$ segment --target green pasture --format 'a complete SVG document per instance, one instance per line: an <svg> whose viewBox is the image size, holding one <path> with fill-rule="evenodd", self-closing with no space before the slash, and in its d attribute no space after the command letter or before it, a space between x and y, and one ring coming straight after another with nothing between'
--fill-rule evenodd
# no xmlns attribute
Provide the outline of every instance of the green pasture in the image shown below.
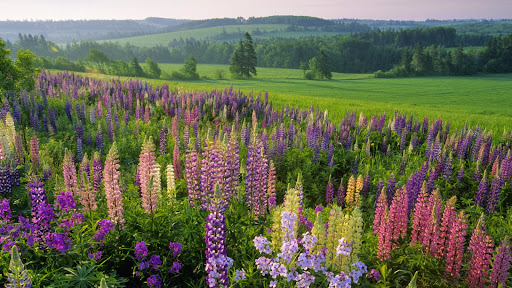
<svg viewBox="0 0 512 288"><path fill-rule="evenodd" d="M198 73L204 78L197 81L174 81L147 79L148 82L158 85L169 82L170 87L186 90L200 90L225 89L231 86L235 89L262 95L268 91L270 101L279 106L286 105L304 107L317 106L322 110L327 109L332 116L339 117L350 111L356 110L367 115L386 112L390 116L396 111L421 118L426 116L431 119L439 117L450 122L454 128L461 128L467 123L472 126L478 125L493 131L500 137L505 127L509 132L512 125L512 74L496 74L461 77L434 77L412 78L378 79L368 74L349 74L333 73L333 80L302 80L302 71L297 69L257 68L258 76L248 80L237 80L229 79L228 65L198 65ZM161 64L162 70L168 72L179 69L182 65L178 64ZM215 78L215 71L220 69L228 79L219 80ZM108 79L115 76L92 74L86 75Z"/></svg>
<svg viewBox="0 0 512 288"><path fill-rule="evenodd" d="M164 33L124 38L109 40L104 40L107 41L118 42L121 44L129 43L132 45L140 47L153 47L159 45L167 47L169 42L173 41L174 39L178 40L181 38L185 39L189 38L193 38L197 40L206 40L220 35L224 32L228 34L235 33L239 31L243 32L248 32L252 34L258 29L261 33L281 32L289 26L285 24L255 24L253 25L233 25L212 27Z"/></svg>

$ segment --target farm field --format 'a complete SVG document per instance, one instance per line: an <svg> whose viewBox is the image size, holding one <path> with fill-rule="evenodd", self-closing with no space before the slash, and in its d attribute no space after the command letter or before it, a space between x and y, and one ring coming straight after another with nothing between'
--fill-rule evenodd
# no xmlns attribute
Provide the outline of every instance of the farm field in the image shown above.
<svg viewBox="0 0 512 288"><path fill-rule="evenodd" d="M215 79L217 70L222 70L225 77L229 77L228 65L217 65L201 64L197 67L199 75L209 78L198 81L170 81L147 79L148 83L159 85L169 81L171 87L198 90L224 89L232 85L233 89L256 94L268 92L275 105L290 105L304 107L317 106L322 109L327 109L338 118L355 109L366 114L383 113L390 115L396 110L419 117L442 118L459 128L463 127L466 123L473 126L478 124L499 133L512 122L512 99L510 95L512 88L512 74L497 74L462 77L436 77L377 79L368 74L351 74L333 73L333 79L329 81L306 81L302 78L303 72L298 69L259 68L257 77L250 80ZM180 70L181 64L160 64L162 71L169 72ZM97 75L104 80L112 76Z"/></svg>

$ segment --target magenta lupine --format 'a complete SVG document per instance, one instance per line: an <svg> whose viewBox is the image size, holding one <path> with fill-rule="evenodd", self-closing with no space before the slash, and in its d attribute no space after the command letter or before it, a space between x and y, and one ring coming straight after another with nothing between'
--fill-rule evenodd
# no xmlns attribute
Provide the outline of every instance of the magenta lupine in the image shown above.
<svg viewBox="0 0 512 288"><path fill-rule="evenodd" d="M153 213L157 210L157 205L161 185L158 173L159 167L156 161L155 148L151 136L148 140L144 141L139 158L138 170L140 182L140 191L143 208L147 214Z"/></svg>
<svg viewBox="0 0 512 288"><path fill-rule="evenodd" d="M188 194L190 206L194 206L196 201L199 199L199 192L200 194L199 185L200 178L199 163L197 153L195 149L189 149L186 154L185 159L185 173L187 185Z"/></svg>
<svg viewBox="0 0 512 288"><path fill-rule="evenodd" d="M39 142L37 137L35 133L31 136L30 142L31 152L31 158L33 169L36 170L38 169L40 165L39 158Z"/></svg>
<svg viewBox="0 0 512 288"><path fill-rule="evenodd" d="M271 161L270 164L268 176L267 192L268 200L268 204L269 210L271 210L276 207L276 172L275 167L273 161Z"/></svg>
<svg viewBox="0 0 512 288"><path fill-rule="evenodd" d="M384 189L383 187L379 197L377 201L377 203L375 211L375 215L373 223L373 234L375 235L380 231L380 227L384 220L385 214L386 209L387 211L388 203L386 197L386 193L384 193Z"/></svg>
<svg viewBox="0 0 512 288"><path fill-rule="evenodd" d="M68 151L66 150L63 161L63 176L64 180L65 190L71 192L74 197L78 197L80 192L79 190L77 176L77 172L76 172L74 160L72 154Z"/></svg>
<svg viewBox="0 0 512 288"><path fill-rule="evenodd" d="M391 241L393 241L393 249L397 244L399 238L405 239L407 232L408 216L407 212L408 206L408 201L407 192L405 188L397 189L397 190L390 206L389 211L389 225L387 229L391 230Z"/></svg>
<svg viewBox="0 0 512 288"><path fill-rule="evenodd" d="M413 218L412 220L411 245L415 245L423 242L422 232L423 226L421 226L425 224L426 211L428 211L428 197L426 193L426 183L424 182L419 196L415 205Z"/></svg>
<svg viewBox="0 0 512 288"><path fill-rule="evenodd" d="M332 204L333 203L334 193L334 188L332 182L331 177L330 175L326 189L326 205Z"/></svg>
<svg viewBox="0 0 512 288"><path fill-rule="evenodd" d="M123 228L125 221L123 217L123 206L121 190L120 185L120 173L119 169L120 167L116 143L114 142L111 147L106 159L103 174L103 180L107 205L108 210L110 219L117 228L119 229Z"/></svg>
<svg viewBox="0 0 512 288"><path fill-rule="evenodd" d="M506 283L508 278L508 271L510 267L512 258L511 253L510 241L507 235L503 240L499 247L492 266L492 271L490 277L490 286L488 287L496 288L500 285L502 287L506 287Z"/></svg>
<svg viewBox="0 0 512 288"><path fill-rule="evenodd" d="M387 205L386 204L383 215L382 213L380 224L377 235L378 235L377 257L382 261L388 260L391 256L390 254L392 247L392 240L391 229L389 227L390 222L390 218ZM383 194L385 193L380 193Z"/></svg>
<svg viewBox="0 0 512 288"><path fill-rule="evenodd" d="M175 144L174 146L173 155L173 164L175 171L175 175L176 179L181 179L182 173L181 169L180 154L179 145Z"/></svg>
<svg viewBox="0 0 512 288"><path fill-rule="evenodd" d="M423 222L420 227L422 227L420 236L422 240L423 249L431 255L437 256L437 244L439 240L440 231L439 224L442 208L441 198L438 190L434 190L428 199L428 203L423 215Z"/></svg>
<svg viewBox="0 0 512 288"><path fill-rule="evenodd" d="M445 245L445 271L446 275L456 278L460 276L460 271L462 264L466 231L467 226L466 221L467 221L463 211L461 211L456 218L455 222L453 224L449 229L448 238Z"/></svg>
<svg viewBox="0 0 512 288"><path fill-rule="evenodd" d="M457 215L455 208L456 196L452 196L445 206L439 231L440 231L437 248L437 257L446 257L447 248L451 230L451 228L455 223Z"/></svg>
<svg viewBox="0 0 512 288"><path fill-rule="evenodd" d="M489 277L488 273L492 258L493 250L493 242L491 237L485 232L485 221L483 215L481 215L472 234L468 249L468 251L471 255L470 264L466 281L467 286L476 288L485 287L488 283Z"/></svg>

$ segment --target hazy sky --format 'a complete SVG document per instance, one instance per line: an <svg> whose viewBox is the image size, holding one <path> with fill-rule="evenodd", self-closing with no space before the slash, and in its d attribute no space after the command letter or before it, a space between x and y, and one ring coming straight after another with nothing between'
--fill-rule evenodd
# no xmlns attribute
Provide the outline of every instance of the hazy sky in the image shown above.
<svg viewBox="0 0 512 288"><path fill-rule="evenodd" d="M239 0L106 0L0 0L0 20L29 20L52 19L56 20L77 19L143 19L147 17L159 17L183 19L201 19L229 17L234 18L240 16L247 18L251 16L290 15L303 15L320 17L328 19L345 18L378 19L423 20L428 18L441 19L482 18L491 18L495 19L512 18L512 0L316 0L255 0L249 1Z"/></svg>

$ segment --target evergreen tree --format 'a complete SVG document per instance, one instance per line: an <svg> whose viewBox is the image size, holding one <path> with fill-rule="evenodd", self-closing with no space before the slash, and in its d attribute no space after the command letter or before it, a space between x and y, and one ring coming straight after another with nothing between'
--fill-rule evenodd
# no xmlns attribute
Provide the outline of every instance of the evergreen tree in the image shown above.
<svg viewBox="0 0 512 288"><path fill-rule="evenodd" d="M250 78L257 75L256 67L257 61L256 53L255 52L252 39L249 33L245 32L245 39L240 41L238 45L234 51L231 58L231 64L229 69L232 74L236 77L246 78Z"/></svg>
<svg viewBox="0 0 512 288"><path fill-rule="evenodd" d="M416 75L424 75L427 69L426 68L426 57L424 53L422 43L418 41L415 52L412 58L411 66L412 66L416 73Z"/></svg>
<svg viewBox="0 0 512 288"><path fill-rule="evenodd" d="M130 68L133 76L137 77L141 77L144 76L144 72L138 61L136 57L134 57L130 63Z"/></svg>
<svg viewBox="0 0 512 288"><path fill-rule="evenodd" d="M318 72L321 79L325 78L327 79L331 79L332 75L330 70L329 63L327 56L322 49L321 51L320 49L320 53L317 57L317 72Z"/></svg>

